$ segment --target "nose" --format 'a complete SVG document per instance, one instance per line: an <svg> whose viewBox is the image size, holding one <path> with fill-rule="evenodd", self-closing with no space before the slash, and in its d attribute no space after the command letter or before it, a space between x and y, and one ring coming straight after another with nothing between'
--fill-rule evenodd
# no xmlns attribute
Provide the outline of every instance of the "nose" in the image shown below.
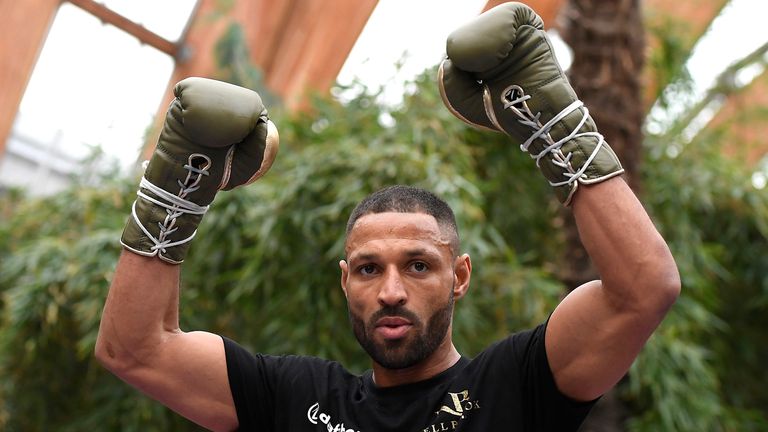
<svg viewBox="0 0 768 432"><path fill-rule="evenodd" d="M407 300L407 293L403 285L401 277L397 270L390 268L386 272L378 293L378 302L383 306L395 306L404 305Z"/></svg>

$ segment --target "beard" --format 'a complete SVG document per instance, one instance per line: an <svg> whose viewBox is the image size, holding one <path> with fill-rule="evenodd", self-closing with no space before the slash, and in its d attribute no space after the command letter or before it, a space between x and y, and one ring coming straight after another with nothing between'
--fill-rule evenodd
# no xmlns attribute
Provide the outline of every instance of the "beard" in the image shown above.
<svg viewBox="0 0 768 432"><path fill-rule="evenodd" d="M348 309L349 317L356 338L361 346L375 362L387 369L404 369L417 364L425 359L435 351L444 339L450 326L452 316L454 300L453 289L451 289L448 301L430 316L425 327L422 320L413 312L401 306L385 306L372 315L366 324L363 318ZM398 340L390 340L379 343L374 341L373 334L376 327L376 322L381 318L394 316L405 318L411 322L415 334Z"/></svg>

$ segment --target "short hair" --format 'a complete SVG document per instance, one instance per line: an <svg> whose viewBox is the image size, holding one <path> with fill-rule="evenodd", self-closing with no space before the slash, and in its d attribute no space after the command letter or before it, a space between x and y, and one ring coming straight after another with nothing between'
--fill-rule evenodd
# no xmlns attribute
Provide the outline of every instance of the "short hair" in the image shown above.
<svg viewBox="0 0 768 432"><path fill-rule="evenodd" d="M358 219L363 216L370 214L390 212L409 213L421 213L430 215L434 217L442 231L450 236L450 245L452 254L457 255L460 248L460 241L454 213L446 202L433 193L417 187L402 185L393 185L375 192L363 199L353 210L346 225L346 236L348 237Z"/></svg>

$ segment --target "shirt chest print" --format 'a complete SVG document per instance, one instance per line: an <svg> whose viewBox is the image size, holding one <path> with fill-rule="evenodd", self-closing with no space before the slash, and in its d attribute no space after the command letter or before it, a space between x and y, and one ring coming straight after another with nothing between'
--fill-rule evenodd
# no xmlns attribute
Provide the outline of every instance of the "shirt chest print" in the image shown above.
<svg viewBox="0 0 768 432"><path fill-rule="evenodd" d="M441 421L436 422L422 429L421 432L440 432L456 430L462 421L473 411L481 409L480 401L476 399L472 399L468 390L464 390L458 393L448 392L448 397L446 403L435 412L435 415L438 419L443 412L448 414L443 416Z"/></svg>

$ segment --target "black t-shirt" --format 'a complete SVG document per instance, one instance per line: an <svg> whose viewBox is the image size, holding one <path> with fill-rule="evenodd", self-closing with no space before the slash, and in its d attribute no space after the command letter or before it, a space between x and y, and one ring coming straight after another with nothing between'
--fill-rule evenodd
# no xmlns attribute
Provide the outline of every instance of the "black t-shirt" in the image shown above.
<svg viewBox="0 0 768 432"><path fill-rule="evenodd" d="M306 356L283 356L253 355L231 340L224 338L229 381L235 404L241 431L413 432L576 431L594 404L582 403L571 401L557 390L546 356L544 344L545 324L534 329L515 334L493 344L472 360L462 357L454 366L427 380L397 387L379 388L373 383L371 370L361 376L352 374L338 363Z"/></svg>

